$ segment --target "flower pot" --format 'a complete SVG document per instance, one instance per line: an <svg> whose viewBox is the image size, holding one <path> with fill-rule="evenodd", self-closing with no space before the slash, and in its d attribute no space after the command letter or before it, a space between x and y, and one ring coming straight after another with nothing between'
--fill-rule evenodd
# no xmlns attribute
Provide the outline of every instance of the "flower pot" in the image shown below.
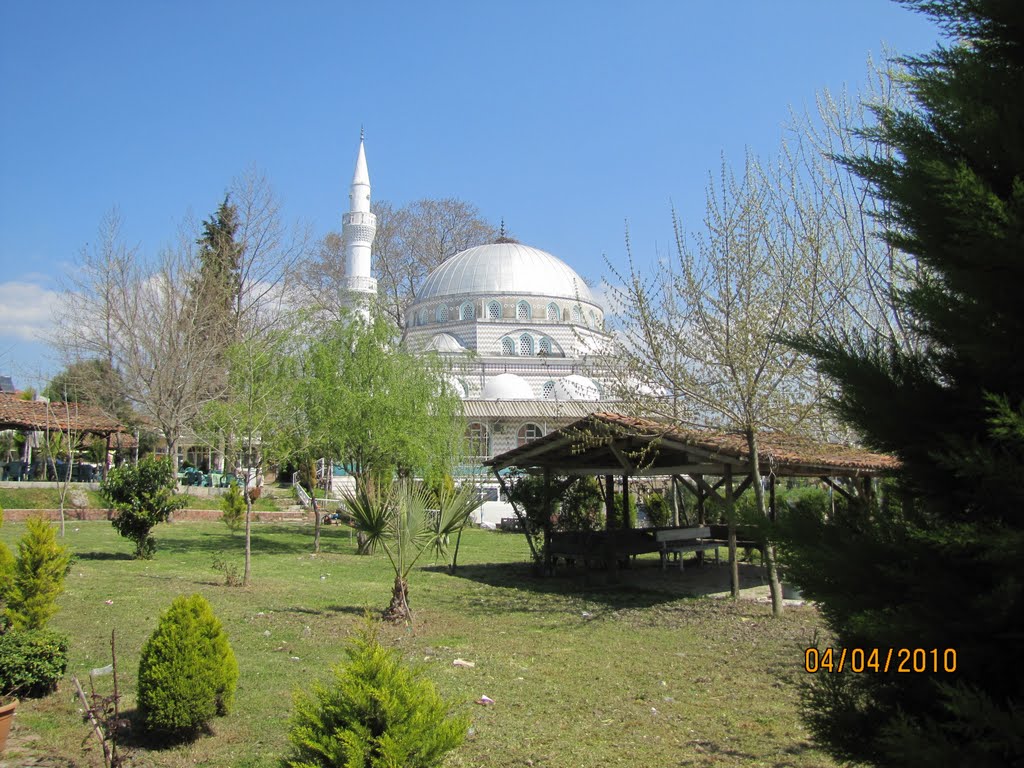
<svg viewBox="0 0 1024 768"><path fill-rule="evenodd" d="M3 753L6 747L7 740L15 710L18 704L18 700L14 700L0 707L0 753Z"/></svg>

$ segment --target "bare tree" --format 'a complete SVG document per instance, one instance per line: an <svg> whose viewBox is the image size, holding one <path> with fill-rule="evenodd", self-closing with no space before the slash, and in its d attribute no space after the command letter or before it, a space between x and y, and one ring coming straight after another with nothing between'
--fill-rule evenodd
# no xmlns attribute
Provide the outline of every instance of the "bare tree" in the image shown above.
<svg viewBox="0 0 1024 768"><path fill-rule="evenodd" d="M123 393L138 413L162 431L176 464L178 442L187 427L202 433L200 420L205 404L222 396L226 383L226 345L258 336L279 321L285 312L285 280L293 271L294 263L305 254L308 238L302 227L286 228L281 221L279 204L264 176L250 171L233 181L227 196L236 215L232 238L239 257L230 288L231 335L213 325L221 319L204 308L204 292L196 289L201 278L198 227L188 221L180 228L175 245L164 249L156 259L148 260L122 240L116 210L101 221L98 244L81 252L78 272L65 287L53 341L68 363L89 359L104 360L123 385Z"/></svg>
<svg viewBox="0 0 1024 768"><path fill-rule="evenodd" d="M766 510L758 460L758 431L765 429L790 429L804 420L817 404L816 378L807 359L781 343L780 334L808 330L820 313L815 297L817 268L811 255L799 246L786 220L784 199L775 193L779 182L748 155L742 175L738 179L723 162L720 179L709 181L702 229L689 234L674 216L675 260L660 264L652 279L637 268L630 252L628 275L612 269L614 281L606 287L619 314L616 324L619 359L624 362L618 395L648 411L679 422L741 430L745 434L752 459L753 486L761 511ZM775 611L781 613L782 599L771 545L765 552ZM735 553L735 521L730 517L730 549ZM734 570L734 593L738 581Z"/></svg>
<svg viewBox="0 0 1024 768"><path fill-rule="evenodd" d="M782 160L791 188L800 190L800 198L814 203L794 212L793 226L799 229L808 243L829 254L828 268L822 271L821 294L831 311L822 317L822 326L841 334L869 334L891 339L904 349L913 344L906 317L895 297L908 283L908 278L918 267L913 258L891 246L882 236L886 204L873 195L865 181L845 162L851 158L886 159L895 150L876 135L877 113L890 110L913 111L913 103L905 84L905 71L885 50L882 64L868 58L866 82L857 93L820 91L813 110L792 113Z"/></svg>
<svg viewBox="0 0 1024 768"><path fill-rule="evenodd" d="M470 247L493 241L498 235L498 229L482 217L475 205L453 198L439 199L423 199L399 208L386 201L374 202L373 210L377 217L377 227L373 248L373 261L378 281L378 299L382 311L399 327L404 326L404 312L428 273L455 253ZM296 303L312 310L326 320L340 319L345 314L341 298L344 276L344 255L342 235L333 231L325 236L311 255L297 263L294 274L297 291Z"/></svg>

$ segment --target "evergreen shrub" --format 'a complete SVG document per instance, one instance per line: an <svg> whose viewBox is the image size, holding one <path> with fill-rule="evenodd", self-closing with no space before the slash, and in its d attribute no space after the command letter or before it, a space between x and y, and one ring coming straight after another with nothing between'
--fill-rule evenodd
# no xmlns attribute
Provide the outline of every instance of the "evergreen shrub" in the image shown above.
<svg viewBox="0 0 1024 768"><path fill-rule="evenodd" d="M236 532L242 527L245 518L246 504L244 496L237 482L231 482L226 492L221 498L220 505L222 513L221 520L232 532Z"/></svg>
<svg viewBox="0 0 1024 768"><path fill-rule="evenodd" d="M216 618L208 601L198 593L188 597L179 595L161 617L157 627L142 649L138 678L138 704L144 728L149 732L175 736L186 736L206 727L214 716L228 714L232 705L238 677L238 665L220 621Z"/></svg>
<svg viewBox="0 0 1024 768"><path fill-rule="evenodd" d="M50 618L57 612L57 599L63 590L65 577L69 568L71 557L70 551L57 542L55 529L50 523L38 518L30 518L27 522L27 531L18 543L18 557L11 568L9 552L0 553L0 572L5 571L9 576L0 575L0 587L3 591L2 598L6 604L5 617L12 629L42 629Z"/></svg>
<svg viewBox="0 0 1024 768"><path fill-rule="evenodd" d="M290 768L384 768L390 766L409 768L431 768L442 765L445 754L461 744L469 724L465 718L447 716L447 707L432 682L402 662L396 651L384 648L377 639L375 628L368 620L366 626L350 640L346 649L347 663L335 666L333 685L316 684L311 694L297 693L289 738L295 753L286 763Z"/></svg>
<svg viewBox="0 0 1024 768"><path fill-rule="evenodd" d="M0 696L14 696L35 697L45 695L53 691L66 670L68 662L68 637L48 630L11 630L0 635Z"/></svg>

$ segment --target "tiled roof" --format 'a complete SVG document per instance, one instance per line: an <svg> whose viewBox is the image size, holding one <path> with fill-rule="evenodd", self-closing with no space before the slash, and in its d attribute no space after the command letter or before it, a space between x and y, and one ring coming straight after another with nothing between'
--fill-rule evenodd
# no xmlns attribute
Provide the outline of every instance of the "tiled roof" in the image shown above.
<svg viewBox="0 0 1024 768"><path fill-rule="evenodd" d="M669 424L607 412L596 412L552 433L495 457L486 463L494 468L544 466L572 471L621 470L623 459L636 461L636 474L659 474L659 469L672 468L674 473L701 472L713 474L728 464L742 472L750 460L746 437L740 433L682 429ZM760 469L765 474L771 471L780 476L815 475L838 476L869 476L895 473L901 465L895 457L854 447L815 441L804 437L774 432L760 432L758 436Z"/></svg>
<svg viewBox="0 0 1024 768"><path fill-rule="evenodd" d="M77 403L50 402L21 400L10 395L0 394L0 429L14 429L44 431L51 429L65 431L85 432L104 435L123 431L124 427L95 407Z"/></svg>

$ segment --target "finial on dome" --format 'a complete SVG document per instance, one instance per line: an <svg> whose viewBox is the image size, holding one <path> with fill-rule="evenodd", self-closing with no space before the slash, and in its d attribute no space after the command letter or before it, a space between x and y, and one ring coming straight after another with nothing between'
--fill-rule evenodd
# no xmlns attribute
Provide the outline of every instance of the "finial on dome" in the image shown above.
<svg viewBox="0 0 1024 768"><path fill-rule="evenodd" d="M361 123L360 132L360 142L364 141L365 136L364 127Z"/></svg>
<svg viewBox="0 0 1024 768"><path fill-rule="evenodd" d="M494 242L498 244L505 243L517 243L518 241L508 236L507 237L504 219L503 217L501 218L499 236Z"/></svg>

